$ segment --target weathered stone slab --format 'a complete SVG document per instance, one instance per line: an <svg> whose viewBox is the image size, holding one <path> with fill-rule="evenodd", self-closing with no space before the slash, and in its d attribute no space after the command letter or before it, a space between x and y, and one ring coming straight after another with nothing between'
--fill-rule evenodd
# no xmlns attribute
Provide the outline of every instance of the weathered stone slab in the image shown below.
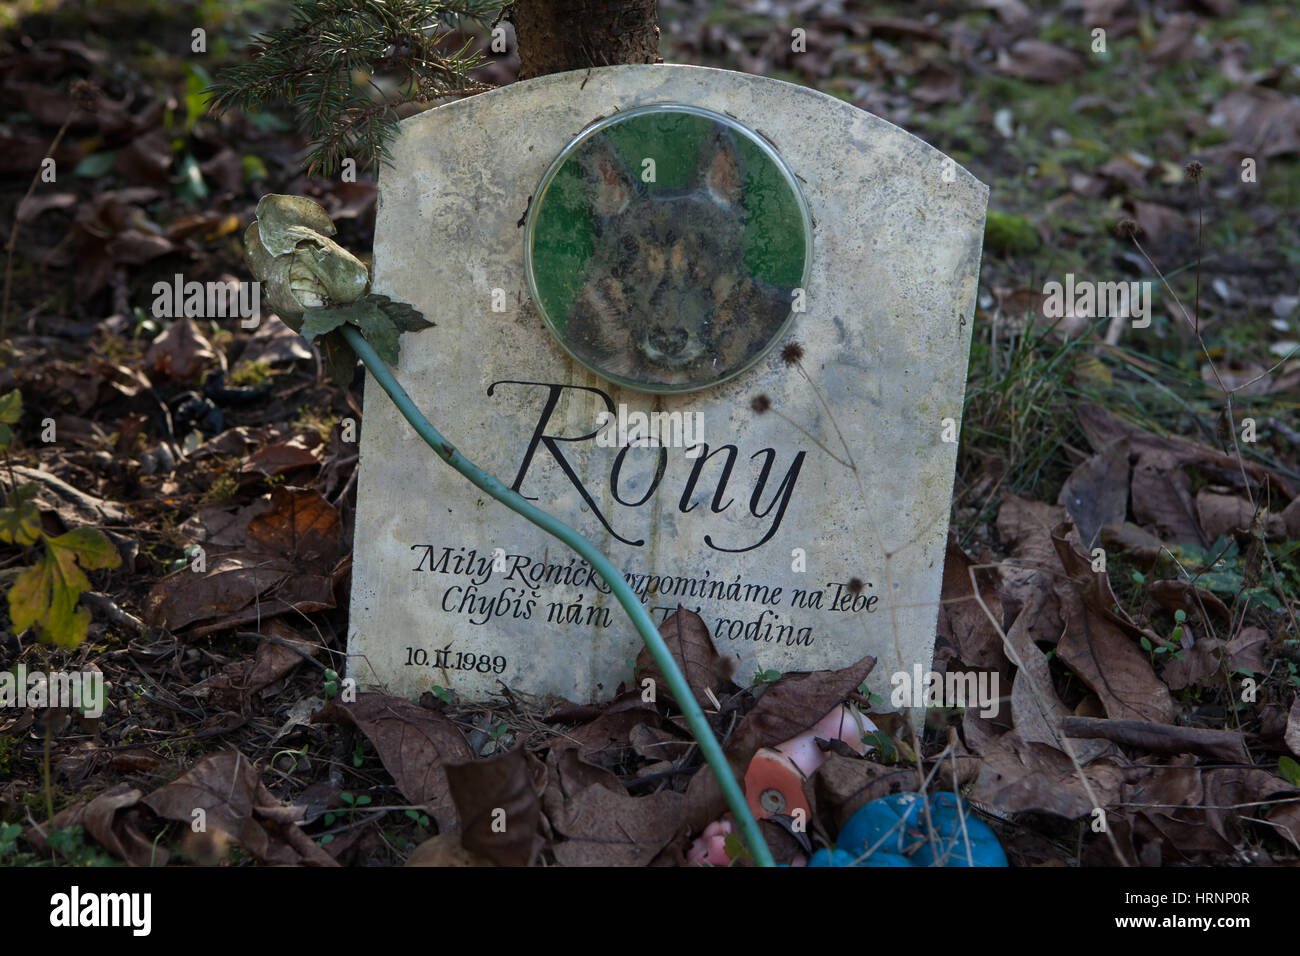
<svg viewBox="0 0 1300 956"><path fill-rule="evenodd" d="M944 419L960 424L987 188L941 153L895 126L829 96L771 79L687 66L624 66L540 78L425 112L405 121L380 184L374 290L411 303L439 325L403 338L400 378L418 404L462 453L582 531L631 576L657 621L678 603L701 612L723 654L738 656L742 682L758 669L801 670L841 666L870 652L879 658L871 686L887 698L891 673L930 668L956 451ZM654 395L612 385L575 362L549 331L530 298L523 267L526 211L551 161L595 119L649 103L690 104L732 117L770 143L798 179L815 227L805 306L781 341L803 347L798 365L783 363L780 345L730 381L685 395ZM628 676L641 641L617 604L569 549L482 493L435 458L372 382L363 422L348 669L359 682L409 696L439 684L481 698L499 685L585 701L607 696ZM599 411L689 413L706 448L613 448L596 444ZM763 415L751 407L760 396L771 408Z"/></svg>

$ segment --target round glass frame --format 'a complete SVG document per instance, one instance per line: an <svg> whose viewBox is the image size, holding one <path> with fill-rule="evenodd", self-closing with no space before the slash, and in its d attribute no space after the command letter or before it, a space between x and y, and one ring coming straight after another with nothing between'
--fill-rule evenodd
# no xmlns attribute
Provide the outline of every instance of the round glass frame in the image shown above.
<svg viewBox="0 0 1300 956"><path fill-rule="evenodd" d="M795 290L805 289L813 254L811 213L793 172L765 138L724 114L682 103L658 103L627 109L591 124L561 151L542 176L525 220L524 267L531 299L558 343L578 363L610 383L648 393L688 393L721 384L755 366L779 343L793 323Z"/></svg>

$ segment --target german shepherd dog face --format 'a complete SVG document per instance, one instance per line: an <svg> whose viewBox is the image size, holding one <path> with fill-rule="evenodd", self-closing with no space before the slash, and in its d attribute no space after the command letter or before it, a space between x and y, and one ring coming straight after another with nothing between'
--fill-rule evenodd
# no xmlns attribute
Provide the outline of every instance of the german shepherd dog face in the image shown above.
<svg viewBox="0 0 1300 956"><path fill-rule="evenodd" d="M719 130L708 135L687 188L649 192L599 134L580 148L579 161L593 212L594 250L586 265L583 283L570 311L565 341L576 354L609 373L662 384L705 384L738 367L764 346L790 312L789 290L777 289L750 276L743 267L745 212L742 173L738 151L730 132Z"/></svg>

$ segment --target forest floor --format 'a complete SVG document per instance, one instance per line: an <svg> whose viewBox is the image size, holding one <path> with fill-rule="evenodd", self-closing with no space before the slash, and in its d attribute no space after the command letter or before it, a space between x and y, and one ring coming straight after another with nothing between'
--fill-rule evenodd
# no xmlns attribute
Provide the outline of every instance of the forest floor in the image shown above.
<svg viewBox="0 0 1300 956"><path fill-rule="evenodd" d="M781 860L814 850L866 801L900 790L957 787L1001 839L1013 866L1300 862L1300 217L1300 25L1284 3L1081 0L1043 14L1015 0L897 4L788 0L703 4L662 0L664 60L761 73L820 89L895 123L955 158L991 187L935 668L998 674L1007 699L996 715L935 707L921 729L881 714L868 759L835 750L805 789L815 815L811 835L767 827ZM8 591L29 567L55 569L68 533L98 527L118 555L87 549L89 633L77 647L50 647L0 613L0 671L101 671L110 693L102 716L37 708L0 708L0 863L466 863L476 858L449 836L479 807L509 803L538 827L476 846L494 861L541 860L566 864L678 863L721 804L670 700L647 705L634 690L595 707L525 700L511 693L473 705L436 686L414 702L372 693L349 705L336 700L344 660L357 453L340 422L361 419L360 376L349 391L328 383L315 352L280 321L160 319L152 309L156 281L249 279L240 240L263 193L310 195L335 219L340 243L368 262L376 209L373 175L348 183L304 176L304 144L287 111L210 116L201 91L278 12L267 2L23 2L0 7L0 221L13 230L0 343L0 579ZM845 697L873 713L860 666L804 678L739 675L710 716L742 766L760 743L764 713L806 728ZM1078 279L1144 283L1153 304L1147 327L1074 313L1048 318L1047 282ZM717 656L703 626L683 622L678 649ZM494 56L483 81L511 83L518 60ZM474 774L472 758L501 755L503 775ZM55 140L56 181L32 182ZM207 53L190 52L194 26L207 29ZM199 833L189 825L197 806L216 824ZM465 25L465 35L486 51L486 29ZM794 27L805 31L806 53L791 50Z"/></svg>

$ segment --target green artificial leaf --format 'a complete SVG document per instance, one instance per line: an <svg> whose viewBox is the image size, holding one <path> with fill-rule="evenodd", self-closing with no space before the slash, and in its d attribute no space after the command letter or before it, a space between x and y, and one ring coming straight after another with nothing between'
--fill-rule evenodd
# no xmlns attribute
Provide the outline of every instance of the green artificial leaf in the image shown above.
<svg viewBox="0 0 1300 956"><path fill-rule="evenodd" d="M22 416L22 398L19 390L14 389L0 397L0 423L11 424L16 424Z"/></svg>
<svg viewBox="0 0 1300 956"><path fill-rule="evenodd" d="M18 824L0 824L0 865L11 866L17 862L16 858L18 854L16 847L18 836L22 833L23 827Z"/></svg>
<svg viewBox="0 0 1300 956"><path fill-rule="evenodd" d="M311 342L318 336L324 335L332 331L350 320L350 311L354 305L348 304L339 306L331 306L309 309L304 313L299 333L306 341Z"/></svg>
<svg viewBox="0 0 1300 956"><path fill-rule="evenodd" d="M1300 763L1287 756L1280 756L1279 761L1278 770L1280 775L1294 785L1300 786Z"/></svg>
<svg viewBox="0 0 1300 956"><path fill-rule="evenodd" d="M116 568L122 560L109 539L95 528L79 528L54 538L45 537L46 548L37 563L23 570L15 579L8 596L11 620L16 633L34 627L41 641L72 647L84 640L90 621L89 612L76 606L81 594L91 587L82 569Z"/></svg>
<svg viewBox="0 0 1300 956"><path fill-rule="evenodd" d="M309 310L300 331L308 340L336 329L345 322L358 326L383 360L391 365L396 365L400 357L399 335L404 331L416 331L434 325L413 307L403 303L395 302L385 295L369 294L349 303Z"/></svg>
<svg viewBox="0 0 1300 956"><path fill-rule="evenodd" d="M395 323L378 308L363 310L356 322L369 342L384 361L390 365L398 364L400 354L399 337L400 333Z"/></svg>
<svg viewBox="0 0 1300 956"><path fill-rule="evenodd" d="M366 298L374 301L385 314L389 317L401 332L416 332L436 325L433 321L426 318L423 314L407 303L395 301L384 295L373 293Z"/></svg>

